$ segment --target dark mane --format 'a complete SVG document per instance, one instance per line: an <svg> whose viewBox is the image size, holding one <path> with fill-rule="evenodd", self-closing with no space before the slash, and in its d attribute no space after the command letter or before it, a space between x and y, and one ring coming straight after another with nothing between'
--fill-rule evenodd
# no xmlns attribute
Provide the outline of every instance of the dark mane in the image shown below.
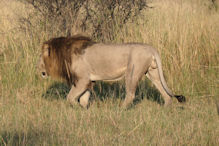
<svg viewBox="0 0 219 146"><path fill-rule="evenodd" d="M76 36L68 37L63 37L53 38L43 44L48 44L49 48L49 56L51 63L49 64L53 64L51 70L56 76L60 76L61 78L66 80L69 85L74 84L75 86L78 79L78 78L76 74L71 72L70 69L70 68L72 64L72 56L77 55L82 55L85 51L86 48L96 43L91 39L91 38L83 36L77 35Z"/></svg>

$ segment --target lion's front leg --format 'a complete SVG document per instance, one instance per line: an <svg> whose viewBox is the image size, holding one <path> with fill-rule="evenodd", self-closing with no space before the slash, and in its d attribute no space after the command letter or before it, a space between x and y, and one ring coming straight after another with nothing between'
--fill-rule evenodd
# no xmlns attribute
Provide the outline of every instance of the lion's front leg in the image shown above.
<svg viewBox="0 0 219 146"><path fill-rule="evenodd" d="M91 94L89 90L88 90L80 97L79 101L81 106L85 108L88 108L89 100Z"/></svg>
<svg viewBox="0 0 219 146"><path fill-rule="evenodd" d="M78 81L75 87L73 84L72 87L68 95L67 94L67 99L72 105L76 105L78 102L79 97L83 95L87 89L90 82L88 79L82 79Z"/></svg>

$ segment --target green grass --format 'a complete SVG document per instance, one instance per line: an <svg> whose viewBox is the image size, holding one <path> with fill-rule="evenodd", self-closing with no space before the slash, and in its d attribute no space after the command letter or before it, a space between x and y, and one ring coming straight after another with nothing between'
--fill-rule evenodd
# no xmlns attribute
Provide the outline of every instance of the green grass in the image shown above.
<svg viewBox="0 0 219 146"><path fill-rule="evenodd" d="M219 12L209 9L207 1L203 2L200 0L187 1L180 3L176 0L174 1L167 0L154 2L155 8L147 10L141 15L136 22L127 24L123 29L116 31L114 42L144 42L150 44L158 49L161 55L164 73L169 86L176 93L182 94L186 96L187 100L186 104L180 104L174 98L172 106L166 108L162 106L163 101L160 95L147 79L145 78L140 82L136 94L136 99L133 106L127 110L123 110L120 106L124 99L125 95L125 90L123 82L110 83L98 82L93 88L90 108L86 110L78 106L74 107L70 106L66 99L69 89L65 84L54 81L52 79L42 80L38 74L36 68L37 60L39 56L41 44L49 34L44 34L43 30L39 30L42 34L36 35L34 39L23 34L7 33L1 38L0 63L0 145L212 145L219 145L219 114L216 107L219 102L219 75L218 57L219 49ZM0 15L0 19L4 21L4 25L0 23L0 31L7 31L7 26L11 24Z"/></svg>

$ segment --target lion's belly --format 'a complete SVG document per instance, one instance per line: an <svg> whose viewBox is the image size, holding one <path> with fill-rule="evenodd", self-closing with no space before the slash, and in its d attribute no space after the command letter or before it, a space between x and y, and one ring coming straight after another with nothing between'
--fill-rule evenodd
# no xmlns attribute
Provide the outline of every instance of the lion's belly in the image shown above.
<svg viewBox="0 0 219 146"><path fill-rule="evenodd" d="M116 81L120 80L124 77L126 69L124 66L123 68L122 68L115 70L112 71L111 69L111 71L101 70L90 73L90 79L93 81L101 80L106 81Z"/></svg>

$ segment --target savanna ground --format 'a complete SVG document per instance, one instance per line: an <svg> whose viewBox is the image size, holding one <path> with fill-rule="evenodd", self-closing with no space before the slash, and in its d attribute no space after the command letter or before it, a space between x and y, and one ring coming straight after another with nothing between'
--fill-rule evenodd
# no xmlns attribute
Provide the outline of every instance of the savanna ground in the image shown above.
<svg viewBox="0 0 219 146"><path fill-rule="evenodd" d="M132 21L128 22L120 29L113 25L114 33L110 41L117 42L142 42L147 43L157 48L161 54L164 73L169 86L175 93L184 94L187 98L186 104L180 104L174 98L172 106L166 108L162 106L163 101L160 95L145 77L139 84L136 94L136 99L133 106L127 110L121 110L120 105L125 96L125 91L123 81L116 83L109 83L99 82L94 86L90 108L86 110L79 107L71 107L67 102L65 97L70 89L64 84L51 79L43 80L39 77L36 68L37 60L39 56L42 42L52 37L63 35L64 34L53 34L42 26L36 18L42 17L32 11L33 8L20 2L4 0L0 2L0 145L212 145L219 145L219 63L219 14L218 7L209 0L152 0L148 5L154 7L143 10L139 16ZM25 22L22 28L19 19L21 16L34 25L34 27L28 27ZM78 33L84 33L90 35L89 31L81 32L76 28L71 31ZM97 41L103 39L96 37Z"/></svg>

